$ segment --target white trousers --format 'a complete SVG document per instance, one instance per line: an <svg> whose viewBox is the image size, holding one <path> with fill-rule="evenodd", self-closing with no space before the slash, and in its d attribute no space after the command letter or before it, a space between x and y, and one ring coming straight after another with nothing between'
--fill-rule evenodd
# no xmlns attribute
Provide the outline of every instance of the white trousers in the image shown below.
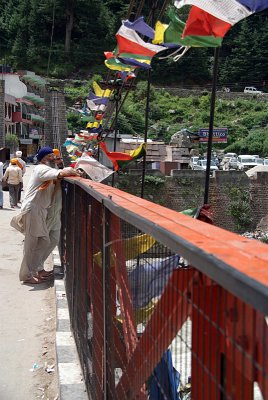
<svg viewBox="0 0 268 400"><path fill-rule="evenodd" d="M60 230L51 230L49 233L49 237L45 237L41 236L40 237L34 236L29 228L31 221L29 214L25 214L23 217L24 221L23 221L25 228L25 235L23 257L19 274L19 279L22 281L26 280L37 274L37 272L42 270L44 263L54 248L58 245L60 236Z"/></svg>

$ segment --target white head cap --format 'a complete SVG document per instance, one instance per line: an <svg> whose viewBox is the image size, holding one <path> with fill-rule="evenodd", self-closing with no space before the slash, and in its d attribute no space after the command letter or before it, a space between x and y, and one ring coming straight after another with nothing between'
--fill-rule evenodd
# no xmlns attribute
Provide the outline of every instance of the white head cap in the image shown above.
<svg viewBox="0 0 268 400"><path fill-rule="evenodd" d="M16 151L16 155L17 157L21 157L22 155L22 151Z"/></svg>

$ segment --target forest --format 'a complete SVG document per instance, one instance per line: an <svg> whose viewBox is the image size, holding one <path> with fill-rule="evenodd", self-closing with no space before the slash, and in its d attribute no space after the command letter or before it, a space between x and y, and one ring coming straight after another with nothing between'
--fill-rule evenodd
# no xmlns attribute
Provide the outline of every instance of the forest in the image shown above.
<svg viewBox="0 0 268 400"><path fill-rule="evenodd" d="M45 0L41 2L37 0L0 0L1 9L0 18L0 65L9 65L15 70L28 69L44 77L64 79L67 105L72 105L79 98L86 98L94 80L99 81L109 74L104 62L104 51L113 51L116 45L115 35L121 24L122 19L135 20L138 5L145 3L140 12L152 27L159 17L163 4L171 5L173 1L148 0L144 2L117 0ZM165 60L153 60L151 74L152 85L150 99L149 128L149 137L168 142L173 133L185 128L195 132L200 128L208 126L210 97L209 90L211 86L214 50L210 48L191 48L182 59L175 63L172 58ZM245 86L254 86L268 93L268 10L255 14L237 23L224 37L220 51L218 78L218 90L227 87L232 91L242 91ZM268 123L267 102L260 102L253 99L249 100L223 101L216 99L215 127L225 126L229 129L228 150L238 152L251 152L268 157L267 127ZM130 93L119 115L119 131L140 136L144 131L144 114L146 99L146 89L147 71L140 71L137 80L137 89ZM204 91L202 96L183 99L169 95L162 87L198 88ZM75 131L85 128L77 114L69 112L68 117L69 128ZM187 20L187 7L183 7L180 19ZM167 23L168 19L166 11L161 13L161 22ZM130 4L137 4L129 15ZM154 18L151 12L154 4Z"/></svg>
<svg viewBox="0 0 268 400"><path fill-rule="evenodd" d="M116 44L115 35L121 24L121 20L127 17L130 3L123 0L45 0L41 2L37 0L1 0L0 27L0 64L10 64L13 69L29 69L43 76L61 78L86 79L96 73L103 75L107 74L107 69L104 64L104 51L112 51ZM268 92L268 49L267 45L268 31L268 11L265 10L239 22L225 36L220 50L219 85L226 86L233 90L239 90L247 85L253 85ZM155 85L165 85L189 87L197 85L202 86L211 82L211 73L213 65L213 49L207 48L193 48L177 64L171 59L160 61L154 61L152 65L152 80ZM154 22L158 19L159 11L164 3L168 5L174 2L147 0L141 11L146 20L153 4L155 5L154 16ZM166 13L162 13L161 22L165 23L167 19ZM135 18L135 8L129 18ZM136 1L137 8L143 2ZM182 13L180 17L185 19L187 15Z"/></svg>

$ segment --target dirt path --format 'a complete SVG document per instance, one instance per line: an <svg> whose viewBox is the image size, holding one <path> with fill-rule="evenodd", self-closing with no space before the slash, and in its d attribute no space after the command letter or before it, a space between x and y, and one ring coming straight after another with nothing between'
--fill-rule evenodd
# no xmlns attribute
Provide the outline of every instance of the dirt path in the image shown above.
<svg viewBox="0 0 268 400"><path fill-rule="evenodd" d="M18 277L23 248L23 236L9 225L11 218L19 211L10 208L8 196L8 192L4 192L4 209L0 211L0 233L1 237L0 252L0 358L0 400L27 400L46 399L53 400L58 398L58 381L55 350L55 326L56 320L54 283L49 285L46 283L34 286L27 286L20 283ZM26 186L33 166L27 168L24 184ZM52 259L47 261L47 269L52 268Z"/></svg>

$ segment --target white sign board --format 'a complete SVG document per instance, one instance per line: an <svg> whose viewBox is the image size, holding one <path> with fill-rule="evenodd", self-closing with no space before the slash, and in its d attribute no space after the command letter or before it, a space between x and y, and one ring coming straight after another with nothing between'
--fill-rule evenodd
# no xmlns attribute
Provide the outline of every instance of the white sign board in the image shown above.
<svg viewBox="0 0 268 400"><path fill-rule="evenodd" d="M32 142L32 139L20 139L20 143L23 144L32 144L33 140Z"/></svg>

